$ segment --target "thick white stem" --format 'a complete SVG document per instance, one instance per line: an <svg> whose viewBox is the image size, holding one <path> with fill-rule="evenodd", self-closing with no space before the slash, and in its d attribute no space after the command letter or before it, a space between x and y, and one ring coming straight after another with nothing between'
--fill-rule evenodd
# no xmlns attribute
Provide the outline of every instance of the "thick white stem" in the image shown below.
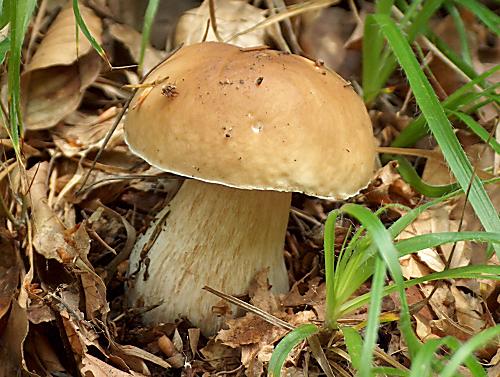
<svg viewBox="0 0 500 377"><path fill-rule="evenodd" d="M220 328L221 321L211 308L221 300L201 287L206 285L232 295L245 294L251 280L258 271L269 267L269 280L274 292L288 292L288 279L283 256L284 241L291 198L291 194L271 191L242 190L188 179L183 185L168 206L159 213L155 222L141 238L133 251L130 259L129 274L134 277L129 290L129 304L153 305L163 302L160 306L146 313L144 321L157 323L171 321L183 315L206 334L212 334Z"/></svg>

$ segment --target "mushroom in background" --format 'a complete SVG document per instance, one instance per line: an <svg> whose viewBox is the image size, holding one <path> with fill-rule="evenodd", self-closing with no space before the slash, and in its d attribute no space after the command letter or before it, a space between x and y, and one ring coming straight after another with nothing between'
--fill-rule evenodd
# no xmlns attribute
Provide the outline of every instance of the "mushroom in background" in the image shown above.
<svg viewBox="0 0 500 377"><path fill-rule="evenodd" d="M153 88L139 90L131 104L125 123L125 138L131 150L156 167L188 178L173 199L158 215L156 220L138 242L130 257L129 276L134 279L129 289L129 304L160 305L144 315L145 322L167 322L184 315L207 335L218 331L222 321L211 309L220 299L201 289L206 285L232 295L243 295L256 272L269 267L269 281L275 293L288 292L288 279L283 256L284 242L292 191L319 197L342 199L353 195L367 184L374 170L375 148L371 123L362 101L341 77L321 65L299 56L266 49L242 49L228 44L208 42L182 48L150 74L147 81L157 83Z"/></svg>

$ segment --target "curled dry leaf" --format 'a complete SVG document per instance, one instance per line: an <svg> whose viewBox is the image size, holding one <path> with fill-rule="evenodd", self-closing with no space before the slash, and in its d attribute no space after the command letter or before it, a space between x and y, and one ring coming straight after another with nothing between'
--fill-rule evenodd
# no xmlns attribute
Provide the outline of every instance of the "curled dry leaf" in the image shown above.
<svg viewBox="0 0 500 377"><path fill-rule="evenodd" d="M100 71L101 65L99 57L92 49L86 38L80 33L77 40L75 18L71 7L66 7L60 13L52 24L22 76L21 81L25 126L32 130L49 128L55 125L63 118L77 109L82 99L84 90L95 81ZM101 40L102 28L101 21L90 9L81 5L80 9L89 29L99 43Z"/></svg>
<svg viewBox="0 0 500 377"><path fill-rule="evenodd" d="M220 1L214 1L217 26L218 33L223 40L228 40L232 35L245 30L264 20L265 18L262 10L251 5L244 1L238 0L228 0ZM192 9L184 13L180 18L177 25L175 35L175 42L177 46L183 43L188 45L201 42L206 34L205 41L217 41L217 38L211 26L209 26L210 15L209 10L209 1L205 0L200 7ZM231 40L232 44L242 47L249 47L263 45L265 44L266 34L264 29L257 29Z"/></svg>

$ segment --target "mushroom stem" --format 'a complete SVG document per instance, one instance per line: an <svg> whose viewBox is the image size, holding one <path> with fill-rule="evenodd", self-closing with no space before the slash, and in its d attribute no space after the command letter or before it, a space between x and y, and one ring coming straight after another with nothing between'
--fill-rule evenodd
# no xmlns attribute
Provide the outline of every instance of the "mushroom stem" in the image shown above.
<svg viewBox="0 0 500 377"><path fill-rule="evenodd" d="M172 321L181 316L186 317L205 334L214 334L220 327L223 321L213 312L212 307L220 302L219 298L201 289L206 285L232 295L246 294L251 279L259 271L269 266L269 281L274 292L284 293L288 291L288 279L283 256L283 249L291 197L290 193L270 191L244 190L187 179L173 199L159 214L156 221L138 241L130 257L129 274L135 278L129 290L129 304L161 305L145 314L144 321L151 323ZM236 308L231 308L234 316Z"/></svg>

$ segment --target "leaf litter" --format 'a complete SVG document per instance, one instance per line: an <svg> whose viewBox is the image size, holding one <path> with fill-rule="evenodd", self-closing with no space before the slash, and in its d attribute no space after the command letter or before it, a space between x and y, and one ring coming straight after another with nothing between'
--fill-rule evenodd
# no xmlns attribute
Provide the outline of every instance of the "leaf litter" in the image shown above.
<svg viewBox="0 0 500 377"><path fill-rule="evenodd" d="M34 53L22 73L23 103L26 126L24 153L27 171L13 163L8 142L2 143L4 162L0 185L6 208L1 211L0 240L3 251L0 258L0 358L3 375L14 375L20 370L33 375L90 376L160 376L181 371L182 375L264 375L275 344L290 330L273 325L251 311L228 321L218 335L207 339L183 317L171 324L145 325L140 322L141 313L148 308L129 308L125 303L128 257L138 234L144 231L164 202L175 194L180 181L158 171L132 155L124 143L121 122L106 146L103 139L117 118L130 91L123 86L141 81L133 65L138 63L141 34L131 24L119 23L104 1L90 2L90 8L80 4L81 12L94 37L105 45L115 65L129 67L115 71L106 70L84 36L75 37L75 21L69 2L61 1L40 17L47 20L35 42ZM292 289L287 295L277 296L270 292L265 270L256 275L245 301L291 325L324 322L325 298L323 239L325 216L340 203L294 195L284 250ZM430 295L429 303L414 314L417 334L422 340L452 335L463 341L499 321L499 282L458 279L414 286L407 290L410 304L417 304ZM302 50L354 81L359 80L364 7L359 16L343 8L333 7L304 14L293 22ZM482 244L465 242L427 249L400 259L405 277L419 277L451 267L464 266L487 261L487 251ZM376 174L369 187L352 200L374 209L393 202L413 208L426 199L400 178L395 162L384 165ZM442 231L480 230L479 223L467 205L462 217L463 199L454 199L425 212L401 234L401 238ZM216 1L216 21L220 35L227 38L266 19L270 13L241 1ZM179 19L174 44L217 39L210 25L209 0L188 11ZM399 114L387 103L371 111L378 143L387 146L415 115L409 112ZM306 342L289 354L282 373L290 376L319 375L321 370ZM479 170L498 172L498 158L465 129L460 129L461 141ZM243 47L287 42L280 28L257 28L231 41ZM403 364L407 361L399 332L390 322L382 327L379 348ZM327 351L328 359L345 373L350 369L342 353L343 343L332 334L322 334L321 343L339 351ZM450 183L449 171L441 161L427 160L422 176L432 184ZM484 347L477 355L490 365L490 376L498 368L500 357L495 347ZM337 251L355 224L348 218L339 221L335 238ZM145 73L168 54L148 45L144 67ZM367 319L366 306L340 320L358 325ZM393 294L382 303L386 314L399 310L399 300ZM435 74L445 80L445 89L457 84L458 78L437 68ZM81 185L99 148L105 148L82 192ZM388 225L405 211L395 206L381 216ZM491 64L491 56L481 63L482 50L473 50L474 65ZM490 196L500 208L498 187L489 186ZM472 23L481 42L481 33L476 20L465 14L467 22ZM491 115L482 113L480 122L491 129ZM441 30L450 27L448 18L436 32L452 37ZM369 283L354 294L368 292ZM406 83L395 82L403 92ZM229 307L221 302L221 314ZM499 264L493 256L488 263Z"/></svg>

